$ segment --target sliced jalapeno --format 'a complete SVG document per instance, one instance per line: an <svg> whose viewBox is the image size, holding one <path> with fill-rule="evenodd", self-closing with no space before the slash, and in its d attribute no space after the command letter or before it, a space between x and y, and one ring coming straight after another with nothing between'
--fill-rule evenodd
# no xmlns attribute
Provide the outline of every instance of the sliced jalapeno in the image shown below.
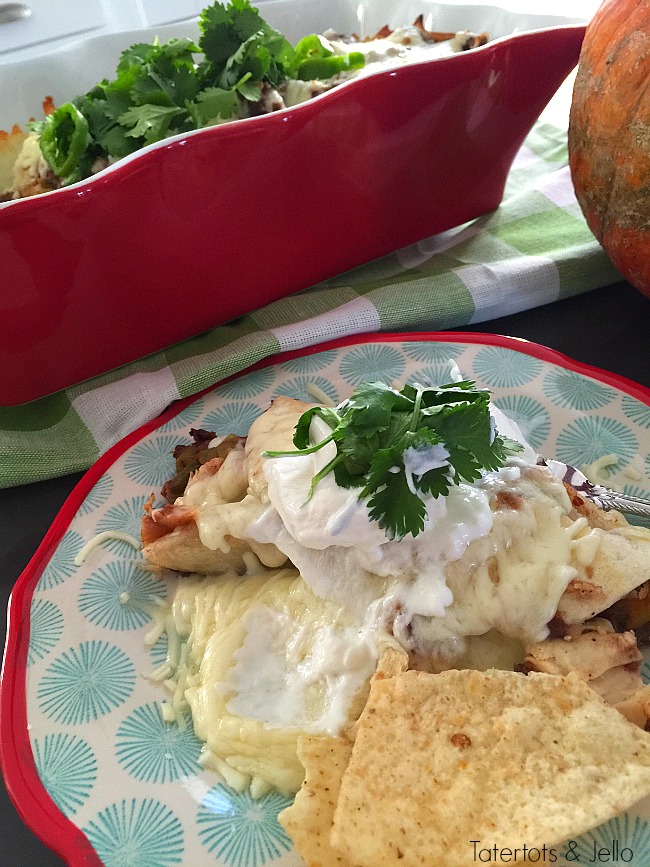
<svg viewBox="0 0 650 867"><path fill-rule="evenodd" d="M318 57L311 57L303 61L298 68L297 78L306 81L313 79L327 79L338 73L363 67L365 63L364 55L360 52L351 52L344 55L333 55Z"/></svg>
<svg viewBox="0 0 650 867"><path fill-rule="evenodd" d="M46 118L41 132L39 141L41 152L45 160L58 177L65 178L71 175L77 166L88 144L89 134L88 122L81 112L71 103L65 103Z"/></svg>

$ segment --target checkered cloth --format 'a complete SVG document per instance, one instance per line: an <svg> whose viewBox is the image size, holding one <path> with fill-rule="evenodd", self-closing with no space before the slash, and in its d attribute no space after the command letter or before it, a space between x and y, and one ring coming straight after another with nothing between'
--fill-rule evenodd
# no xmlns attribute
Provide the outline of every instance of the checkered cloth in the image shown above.
<svg viewBox="0 0 650 867"><path fill-rule="evenodd" d="M430 331L465 326L535 307L611 284L621 279L589 231L575 198L567 164L566 131L539 121L528 136L513 165L500 208L457 229L436 236L262 308L230 324L223 325L128 366L22 406L0 408L0 488L59 476L89 467L110 446L173 403L280 351L297 349L347 335L379 331Z"/></svg>

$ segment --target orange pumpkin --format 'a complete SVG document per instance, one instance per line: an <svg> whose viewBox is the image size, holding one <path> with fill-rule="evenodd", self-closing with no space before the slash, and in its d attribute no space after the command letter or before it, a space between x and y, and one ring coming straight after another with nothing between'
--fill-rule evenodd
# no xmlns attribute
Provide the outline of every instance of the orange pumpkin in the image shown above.
<svg viewBox="0 0 650 867"><path fill-rule="evenodd" d="M616 268L631 284L650 297L650 0L605 0L587 28L582 48L573 92L568 141L570 168L576 195L590 229L605 249Z"/></svg>

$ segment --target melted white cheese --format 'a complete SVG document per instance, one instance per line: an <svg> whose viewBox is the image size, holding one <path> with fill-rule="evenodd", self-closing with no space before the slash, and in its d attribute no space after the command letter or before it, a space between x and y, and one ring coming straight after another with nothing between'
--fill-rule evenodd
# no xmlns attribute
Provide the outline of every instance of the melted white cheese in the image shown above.
<svg viewBox="0 0 650 867"><path fill-rule="evenodd" d="M425 617L418 611L412 625L411 639L420 653L454 662L456 656L466 653L466 639L495 630L500 634L525 644L548 637L548 623L556 612L559 600L569 583L578 574L571 562L573 526L567 517L568 504L563 502L562 492L544 488L524 477L513 492L524 498L518 509L503 508L495 511L492 533L473 543L464 556L446 566L445 577L454 600L442 617Z"/></svg>
<svg viewBox="0 0 650 867"><path fill-rule="evenodd" d="M167 632L172 645L183 641L179 656L186 661L181 681L197 735L205 744L201 762L222 772L231 785L264 791L270 785L288 794L297 791L305 773L296 755L296 740L302 732L334 736L357 718L365 702L369 682L385 640L371 629L362 629L345 609L314 596L295 570L285 569L244 576L228 575L183 578L175 594ZM171 683L173 693L179 684Z"/></svg>
<svg viewBox="0 0 650 867"><path fill-rule="evenodd" d="M251 609L245 620L246 636L243 644L234 654L235 662L227 674L226 685L234 694L227 706L231 713L261 721L269 727L290 728L297 727L308 733L336 736L349 721L349 711L354 698L375 670L378 654L376 641L370 632L353 626L342 626L335 623L316 623L312 629L295 620L289 613L266 606Z"/></svg>
<svg viewBox="0 0 650 867"><path fill-rule="evenodd" d="M336 38L336 34L328 34L320 37L321 43L335 55L341 56L354 52L363 53L365 62L364 67L337 74L325 82L293 80L289 80L284 87L284 104L288 107L295 106L312 98L324 89L340 84L348 80L365 76L407 64L450 56L461 51L468 36L468 31L461 31L452 38L441 42L426 41L416 26L395 29L388 37L369 40L368 42L345 41Z"/></svg>

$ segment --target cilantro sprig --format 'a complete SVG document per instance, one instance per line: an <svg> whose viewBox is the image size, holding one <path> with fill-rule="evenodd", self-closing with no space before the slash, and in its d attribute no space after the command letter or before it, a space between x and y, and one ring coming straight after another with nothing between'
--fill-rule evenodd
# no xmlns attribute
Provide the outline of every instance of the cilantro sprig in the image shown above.
<svg viewBox="0 0 650 867"><path fill-rule="evenodd" d="M379 381L359 386L346 401L335 408L316 406L306 411L298 421L292 440L297 450L264 452L267 458L314 454L330 443L336 444L336 454L312 479L309 498L322 478L332 473L340 488L360 488L359 499L367 501L370 518L378 523L389 539L400 539L409 534L415 537L424 529L426 517L425 497L444 497L455 484L477 481L485 471L494 471L503 466L509 456L522 450L520 443L496 433L489 410L490 392L476 388L474 381L467 380L434 387L408 383L400 392ZM312 442L310 430L313 417L319 417L331 431L319 442Z"/></svg>

